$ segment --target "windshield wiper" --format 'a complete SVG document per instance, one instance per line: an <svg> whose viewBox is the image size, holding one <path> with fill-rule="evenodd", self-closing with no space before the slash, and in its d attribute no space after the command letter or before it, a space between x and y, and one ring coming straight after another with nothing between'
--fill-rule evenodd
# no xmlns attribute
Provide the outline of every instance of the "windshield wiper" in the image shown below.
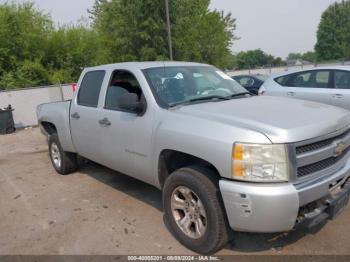
<svg viewBox="0 0 350 262"><path fill-rule="evenodd" d="M184 101L176 103L170 104L169 107L175 107L179 105L187 105L193 102L207 101L216 100L230 100L235 97L241 96L249 94L249 95L253 95L249 92L244 92L240 93L234 94L227 96L221 96L215 95L202 97L194 98Z"/></svg>
<svg viewBox="0 0 350 262"><path fill-rule="evenodd" d="M194 102L199 101L216 100L230 100L230 97L225 96L211 95L213 96L209 96L194 98L187 101L185 102Z"/></svg>
<svg viewBox="0 0 350 262"><path fill-rule="evenodd" d="M228 97L231 98L232 98L245 95L249 94L250 95L254 95L252 93L248 92L243 92L241 93L233 94Z"/></svg>
<svg viewBox="0 0 350 262"><path fill-rule="evenodd" d="M181 105L187 105L192 103L193 102L207 101L216 100L228 100L232 99L228 96L229 97L213 95L211 96L207 96L203 97L193 98L188 100L175 103L169 105L169 107L175 107Z"/></svg>

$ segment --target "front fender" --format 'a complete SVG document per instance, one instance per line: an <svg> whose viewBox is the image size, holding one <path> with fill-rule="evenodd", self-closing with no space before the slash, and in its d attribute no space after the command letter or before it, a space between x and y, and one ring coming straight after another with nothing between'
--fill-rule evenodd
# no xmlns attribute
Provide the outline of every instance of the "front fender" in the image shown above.
<svg viewBox="0 0 350 262"><path fill-rule="evenodd" d="M160 121L155 131L155 160L154 167L158 168L159 156L163 150L174 150L191 155L204 160L213 165L218 171L221 177L231 178L232 147L235 142L260 143L271 143L269 139L264 135L258 132L217 122L190 116L186 116L169 111L166 111L162 117L165 120ZM156 168L154 171L157 172Z"/></svg>

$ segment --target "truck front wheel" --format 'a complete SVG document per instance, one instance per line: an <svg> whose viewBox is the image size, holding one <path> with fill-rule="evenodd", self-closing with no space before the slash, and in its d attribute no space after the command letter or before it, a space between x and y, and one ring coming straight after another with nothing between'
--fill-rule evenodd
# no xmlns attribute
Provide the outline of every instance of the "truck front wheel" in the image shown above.
<svg viewBox="0 0 350 262"><path fill-rule="evenodd" d="M178 241L188 248L200 254L213 254L222 248L229 241L229 232L216 176L211 170L199 167L187 167L175 171L166 181L163 190L163 203L165 220L170 231Z"/></svg>
<svg viewBox="0 0 350 262"><path fill-rule="evenodd" d="M49 152L51 161L53 166L58 173L62 175L66 175L75 172L77 169L78 164L77 163L77 155L73 153L67 152L64 151L61 146L59 140L58 135L55 133L50 135L48 140L49 146Z"/></svg>

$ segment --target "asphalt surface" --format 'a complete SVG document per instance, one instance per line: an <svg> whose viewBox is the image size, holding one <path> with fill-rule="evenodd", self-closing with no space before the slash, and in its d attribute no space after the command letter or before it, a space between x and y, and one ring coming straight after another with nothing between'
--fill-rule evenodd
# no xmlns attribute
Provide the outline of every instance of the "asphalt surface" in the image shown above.
<svg viewBox="0 0 350 262"><path fill-rule="evenodd" d="M95 164L90 163L81 168L77 173L67 176L61 176L55 173L49 160L46 141L38 128L21 131L11 135L0 136L0 255L54 255L58 254L75 255L93 255L97 254L112 255L126 255L130 254L149 255L184 255L193 253L182 246L173 238L164 226L161 203L161 191L144 183ZM267 254L320 255L327 254L350 255L350 208L348 208L335 220L313 231L298 230L283 234L258 234L236 233L234 242L218 253L219 255L230 254Z"/></svg>

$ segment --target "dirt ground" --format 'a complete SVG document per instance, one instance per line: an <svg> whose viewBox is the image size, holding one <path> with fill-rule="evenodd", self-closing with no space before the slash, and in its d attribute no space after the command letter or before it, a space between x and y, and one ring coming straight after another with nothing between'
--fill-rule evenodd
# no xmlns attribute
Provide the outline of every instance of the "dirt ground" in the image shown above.
<svg viewBox="0 0 350 262"><path fill-rule="evenodd" d="M161 193L158 189L103 167L90 163L80 169L77 173L67 176L59 176L52 168L48 155L46 141L38 128L18 132L12 135L0 136L0 255L22 254L45 255L49 254L88 255L102 254L109 255L120 255L137 254L142 255L193 254L181 245L168 233L163 221L161 202ZM304 255L337 254L350 255L350 208L348 207L335 221L331 221L316 231L310 232L299 230L284 234L259 234L237 233L233 245L229 245L218 254L295 254Z"/></svg>

